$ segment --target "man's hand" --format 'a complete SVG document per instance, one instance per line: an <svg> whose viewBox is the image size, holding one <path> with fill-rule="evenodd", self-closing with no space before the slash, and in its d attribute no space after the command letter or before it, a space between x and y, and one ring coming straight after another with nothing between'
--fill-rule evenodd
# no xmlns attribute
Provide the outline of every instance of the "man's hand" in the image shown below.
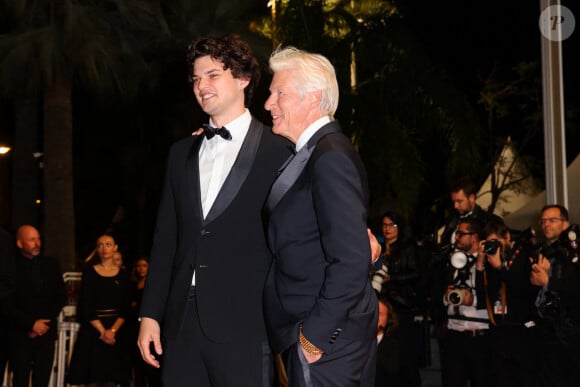
<svg viewBox="0 0 580 387"><path fill-rule="evenodd" d="M470 290L466 289L462 289L463 293L463 300L462 304L468 306L472 306L474 301L474 297L472 292Z"/></svg>
<svg viewBox="0 0 580 387"><path fill-rule="evenodd" d="M532 262L531 272L530 277L530 284L538 286L547 286L549 282L549 272L551 265L549 260L545 258L542 254L539 253L538 262L534 264L532 258L530 258L530 262Z"/></svg>
<svg viewBox="0 0 580 387"><path fill-rule="evenodd" d="M486 241L482 241L480 244L481 246L480 250L478 253L478 260L476 264L479 264L479 257L481 256L485 258L486 258L487 262L492 267L495 269L500 269L502 265L501 256L500 257L501 252L501 248L497 248L494 254L489 254L485 253L484 248ZM485 262L483 262L483 265L485 265ZM476 269L480 270L479 268Z"/></svg>
<svg viewBox="0 0 580 387"><path fill-rule="evenodd" d="M35 334L31 337L41 336L45 334L50 330L50 325L49 327L50 320L48 319L39 319L34 322L31 333ZM29 333L29 337L31 336Z"/></svg>
<svg viewBox="0 0 580 387"><path fill-rule="evenodd" d="M380 256L381 250L381 246L376 238L369 228L367 228L367 233L369 237L371 253L371 263L375 263L378 259Z"/></svg>
<svg viewBox="0 0 580 387"><path fill-rule="evenodd" d="M160 363L150 351L150 344L153 343L154 349L158 355L162 355L162 348L160 340L160 327L158 322L152 318L142 317L137 344L140 350L143 360L154 367L160 368Z"/></svg>

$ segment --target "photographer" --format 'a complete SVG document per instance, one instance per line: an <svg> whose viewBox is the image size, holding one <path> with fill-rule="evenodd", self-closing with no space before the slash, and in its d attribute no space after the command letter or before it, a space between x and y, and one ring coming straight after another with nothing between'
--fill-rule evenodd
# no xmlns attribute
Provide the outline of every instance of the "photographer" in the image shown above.
<svg viewBox="0 0 580 387"><path fill-rule="evenodd" d="M530 284L531 263L528 258L534 248L529 242L528 234L524 234L520 240L512 244L510 232L501 218L493 215L484 226L485 241L482 243L486 266L493 268L489 273L486 302L486 307L491 319L493 364L498 386L532 386L538 382L538 369L537 360L539 356L536 346L538 338L536 325L537 318L535 302L540 287Z"/></svg>
<svg viewBox="0 0 580 387"><path fill-rule="evenodd" d="M480 206L476 204L476 196L478 188L469 177L463 176L451 184L450 189L450 197L453 204L453 210L449 218L447 219L445 228L441 236L440 245L454 244L456 241L455 231L457 230L459 223L462 219L472 218L482 222L487 218L487 214Z"/></svg>
<svg viewBox="0 0 580 387"><path fill-rule="evenodd" d="M489 319L485 303L484 271L487 270L483 262L484 257L479 251L481 246L482 234L482 225L473 217L460 220L455 235L455 251L450 254L448 263L438 276L439 289L434 289L433 299L439 301L446 310L447 321L444 332L440 338L443 385L450 387L466 387L468 384L475 387L494 386L494 382L490 348Z"/></svg>
<svg viewBox="0 0 580 387"><path fill-rule="evenodd" d="M567 209L558 205L548 205L542 209L540 222L546 241L536 262L531 258L532 268L530 278L531 284L542 287L536 302L538 309L542 346L541 351L547 355L544 359L545 371L543 376L545 385L556 386L580 386L580 267L577 236L578 226L570 226Z"/></svg>

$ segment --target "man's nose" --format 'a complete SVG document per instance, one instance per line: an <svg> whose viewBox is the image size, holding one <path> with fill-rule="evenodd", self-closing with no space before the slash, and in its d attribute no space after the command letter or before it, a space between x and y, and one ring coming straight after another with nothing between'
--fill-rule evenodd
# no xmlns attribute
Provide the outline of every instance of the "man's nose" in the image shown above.
<svg viewBox="0 0 580 387"><path fill-rule="evenodd" d="M205 80L201 78L197 80L198 81L194 83L194 89L195 91L199 91L203 88L205 84Z"/></svg>
<svg viewBox="0 0 580 387"><path fill-rule="evenodd" d="M264 105L264 109L268 111L270 111L271 110L269 106L273 104L270 102L272 98L272 96L269 96L267 100L265 101Z"/></svg>

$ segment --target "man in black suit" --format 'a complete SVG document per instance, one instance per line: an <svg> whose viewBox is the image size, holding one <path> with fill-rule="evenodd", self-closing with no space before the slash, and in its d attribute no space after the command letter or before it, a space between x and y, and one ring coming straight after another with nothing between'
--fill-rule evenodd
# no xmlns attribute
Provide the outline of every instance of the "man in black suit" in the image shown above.
<svg viewBox="0 0 580 387"><path fill-rule="evenodd" d="M59 262L54 258L42 255L40 234L36 228L30 225L22 225L16 231L16 242L19 252L15 262L14 277L14 291L9 316L11 324L12 348L9 364L13 374L12 386L17 387L28 387L31 380L33 387L48 386L51 375L58 329L57 318L66 300L65 287Z"/></svg>
<svg viewBox="0 0 580 387"><path fill-rule="evenodd" d="M369 279L369 243L366 229L368 189L364 166L349 139L341 133L339 124L332 119L338 104L338 85L333 67L325 57L291 48L277 49L270 58L270 66L274 73L265 107L272 115L274 133L284 136L296 144L297 155L291 158L272 187L264 212L268 225L269 243L275 258L265 288L265 309L273 350L282 354L290 386L373 386L376 361L377 300Z"/></svg>
<svg viewBox="0 0 580 387"><path fill-rule="evenodd" d="M570 222L568 210L563 205L549 204L541 209L540 224L545 240L536 259L529 258L531 265L530 284L541 287L535 302L537 309L540 341L534 347L542 353L542 362L539 366L542 386L580 386L580 254L578 242L579 226Z"/></svg>
<svg viewBox="0 0 580 387"><path fill-rule="evenodd" d="M157 368L161 365L150 349L151 344L158 355L163 354L161 370L164 385L169 387L190 386L271 386L273 378L273 357L268 343L262 306L263 287L271 260L264 233L261 211L278 168L291 153L289 143L254 118L246 108L260 75L258 63L247 44L235 37L201 38L190 45L188 54L193 90L199 105L210 117L210 126L174 144L169 155L164 191L161 200L151 255L150 268L144 291L140 316L142 320L138 342L144 360ZM228 132L214 129L226 126Z"/></svg>
<svg viewBox="0 0 580 387"><path fill-rule="evenodd" d="M473 218L484 224L488 219L487 214L476 202L477 187L469 177L463 176L451 184L450 193L451 200L453 203L453 211L451 215L448 219L444 230L441 236L440 246L448 246L455 243L455 232L461 219L469 218Z"/></svg>

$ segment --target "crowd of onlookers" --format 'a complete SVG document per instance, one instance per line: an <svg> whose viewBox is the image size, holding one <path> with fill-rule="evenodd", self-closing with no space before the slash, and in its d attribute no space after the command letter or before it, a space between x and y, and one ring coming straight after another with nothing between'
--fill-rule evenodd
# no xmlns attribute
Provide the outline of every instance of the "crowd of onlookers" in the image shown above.
<svg viewBox="0 0 580 387"><path fill-rule="evenodd" d="M148 269L148 259L144 257L136 258L131 271L125 268L121 254L113 236L106 233L97 239L94 257L85 263L76 308L76 317L80 327L75 343L65 382L72 385L99 386L161 386L159 371L145 364L142 360L135 344L138 332L138 311ZM58 260L41 254L42 241L38 230L30 225L22 225L16 230L15 241L10 234L2 230L0 283L1 309L0 367L2 376L8 363L12 387L44 387L48 385L52 374L58 328L58 319L66 300L65 285Z"/></svg>
<svg viewBox="0 0 580 387"><path fill-rule="evenodd" d="M374 264L371 279L379 304L376 386L421 386L420 368L429 362L424 352L430 334L437 339L440 354L442 386L579 386L580 381L580 265L578 253L577 226L570 223L566 207L550 204L542 209L537 227L515 233L500 217L487 213L475 203L475 187L469 180L462 180L450 189L454 209L437 244L430 246L419 243L408 235L405 219L393 210L382 215L382 254ZM161 386L159 370L143 362L135 344L139 328L138 318L141 298L148 269L148 259L142 256L133 262L131 269L126 268L114 237L106 233L97 239L94 257L84 266L76 315L81 327L74 346L66 382L73 385L100 386ZM17 229L15 238L1 229L0 253L2 258L0 270L1 323L0 368L9 364L13 386L47 386L53 366L59 314L66 301L65 289L58 260L42 255L40 234L34 226L24 225Z"/></svg>
<svg viewBox="0 0 580 387"><path fill-rule="evenodd" d="M567 209L558 205L546 205L538 215L538 223L523 231L510 230L501 217L487 213L475 203L475 187L469 179L461 179L450 189L454 210L445 227L438 244L429 248L407 237L403 220L396 212L386 212L382 218L383 254L375 264L372 278L382 314L378 326L378 350L376 386L421 386L419 369L424 363L425 337L421 328L428 320L430 330L437 340L441 364L442 386L580 386L580 267L577 236L578 227L570 223Z"/></svg>

